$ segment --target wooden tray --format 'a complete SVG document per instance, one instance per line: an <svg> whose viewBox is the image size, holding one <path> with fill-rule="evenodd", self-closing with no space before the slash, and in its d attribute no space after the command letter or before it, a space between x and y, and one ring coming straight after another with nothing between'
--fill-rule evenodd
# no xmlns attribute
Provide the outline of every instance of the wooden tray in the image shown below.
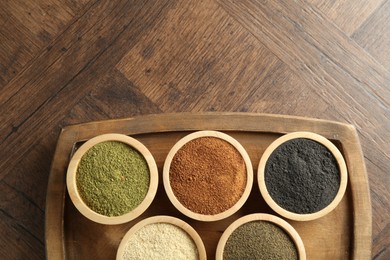
<svg viewBox="0 0 390 260"><path fill-rule="evenodd" d="M236 214L224 220L208 223L188 219L172 206L163 188L161 175L164 161L171 147L186 134L198 130L217 130L222 131L236 138L246 149L251 159L255 175L262 153L271 142L283 134L295 131L311 131L327 137L339 148L346 160L349 176L346 194L336 209L324 217L317 220L306 222L287 221L298 231L305 245L308 259L371 259L371 208L366 170L357 133L353 126L336 122L296 117L241 113L184 113L180 114L168 114L152 115L126 119L95 122L65 127L60 134L52 164L48 187L47 197L45 234L47 259L114 259L121 239L129 228L142 219L156 215L167 215L179 217L195 228L202 238L207 250L208 259L214 259L216 246L221 235L228 225L241 216L253 213L267 213L276 214L265 203L255 182L250 196L245 204ZM146 212L132 222L119 225L109 226L94 223L82 216L73 205L66 191L65 177L68 163L75 148L86 140L103 133L119 133L129 135L141 141L152 153L158 166L160 179L158 191L154 201Z"/></svg>

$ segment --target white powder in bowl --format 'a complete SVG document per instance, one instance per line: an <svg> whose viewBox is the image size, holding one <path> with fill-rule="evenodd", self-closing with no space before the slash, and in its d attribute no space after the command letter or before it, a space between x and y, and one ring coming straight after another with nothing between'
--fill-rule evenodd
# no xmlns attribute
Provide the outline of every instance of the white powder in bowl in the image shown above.
<svg viewBox="0 0 390 260"><path fill-rule="evenodd" d="M122 259L132 259L146 260L155 259L178 260L183 259L187 260L198 259L198 251L194 242L190 236L182 229L174 225L166 223L155 223L144 226L130 237L125 247Z"/></svg>

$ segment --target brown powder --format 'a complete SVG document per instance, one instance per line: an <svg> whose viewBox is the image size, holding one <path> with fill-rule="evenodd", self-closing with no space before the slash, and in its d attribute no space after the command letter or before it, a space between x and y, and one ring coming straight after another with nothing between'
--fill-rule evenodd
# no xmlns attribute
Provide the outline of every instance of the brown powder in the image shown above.
<svg viewBox="0 0 390 260"><path fill-rule="evenodd" d="M213 137L202 137L190 141L178 150L171 163L170 170L170 183L174 194L179 201L187 208L194 212L207 215L214 215L225 211L230 208L239 200L243 193L246 185L246 168L245 163L241 155L233 145L221 139Z"/></svg>

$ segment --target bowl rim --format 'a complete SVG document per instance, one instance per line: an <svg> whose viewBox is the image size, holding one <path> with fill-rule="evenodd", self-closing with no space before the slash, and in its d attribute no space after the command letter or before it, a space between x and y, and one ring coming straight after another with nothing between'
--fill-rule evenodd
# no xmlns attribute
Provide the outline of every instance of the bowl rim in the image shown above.
<svg viewBox="0 0 390 260"><path fill-rule="evenodd" d="M180 228L190 236L194 243L197 249L198 253L199 259L202 260L207 258L206 254L206 250L203 242L200 236L194 228L185 221L175 217L163 215L159 215L144 219L140 221L130 228L126 233L122 239L117 250L116 260L121 260L127 244L128 240L139 230L143 227L150 224L163 223L171 224L175 226Z"/></svg>
<svg viewBox="0 0 390 260"><path fill-rule="evenodd" d="M251 161L248 154L243 146L235 139L229 135L218 131L210 130L204 130L191 133L185 136L175 143L169 152L165 160L163 168L163 183L167 195L172 204L183 214L193 219L201 221L217 221L229 217L241 208L249 196L250 195L253 183L253 170ZM171 162L177 151L183 147L187 143L195 139L203 137L211 137L218 138L231 144L241 155L244 161L246 168L246 173L247 179L244 191L238 200L231 208L219 213L211 215L196 213L185 207L176 197L171 187L169 173Z"/></svg>
<svg viewBox="0 0 390 260"><path fill-rule="evenodd" d="M156 194L158 185L158 171L156 163L150 151L140 142L134 138L126 135L113 133L104 134L93 137L83 144L80 147L73 155L68 166L66 181L68 193L73 203L80 213L92 221L102 224L111 225L120 224L131 221L143 213L151 204ZM106 141L115 141L124 143L136 150L143 156L148 165L150 178L149 179L149 186L148 191L144 199L136 208L129 212L118 216L108 216L100 214L94 211L87 206L79 194L76 181L77 168L82 157L90 148L97 144Z"/></svg>
<svg viewBox="0 0 390 260"><path fill-rule="evenodd" d="M328 139L318 134L310 132L300 131L286 134L278 138L267 147L260 160L258 168L258 186L263 197L266 202L274 211L282 216L292 220L301 221L308 221L320 218L331 212L334 208L335 209L342 199L346 191L348 175L347 171L347 167L343 156L337 147ZM268 192L265 182L265 170L266 164L270 156L277 147L286 142L297 138L302 138L311 140L323 145L330 151L336 160L339 168L340 178L340 182L338 192L332 202L322 209L313 213L303 214L295 213L283 208L276 203Z"/></svg>
<svg viewBox="0 0 390 260"><path fill-rule="evenodd" d="M236 229L241 226L247 223L257 221L264 221L272 223L285 231L290 237L294 243L297 250L298 255L298 259L302 260L306 260L306 253L304 245L302 240L300 236L293 226L292 226L286 221L276 216L270 214L264 213L255 213L253 214L246 215L236 220L232 223L226 228L217 244L216 253L216 260L223 260L223 254L227 240Z"/></svg>

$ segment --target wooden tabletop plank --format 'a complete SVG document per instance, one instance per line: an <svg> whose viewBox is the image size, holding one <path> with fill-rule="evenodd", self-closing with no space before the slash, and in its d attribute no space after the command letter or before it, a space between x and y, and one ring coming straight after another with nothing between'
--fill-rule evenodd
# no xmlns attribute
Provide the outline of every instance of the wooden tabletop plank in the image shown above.
<svg viewBox="0 0 390 260"><path fill-rule="evenodd" d="M191 1L126 1L86 0L78 1L38 0L33 3L20 1L0 1L0 135L1 151L0 194L1 220L1 235L19 243L0 241L0 259L25 258L44 259L43 241L45 200L49 171L59 133L65 125L159 113L176 112L234 111L306 116L337 121L355 125L360 140L368 175L372 200L373 259L390 259L389 199L390 133L389 50L388 46L389 0L357 1L352 0L338 1L309 0L287 1L225 1L213 0ZM32 249L37 251L33 254L28 254Z"/></svg>

